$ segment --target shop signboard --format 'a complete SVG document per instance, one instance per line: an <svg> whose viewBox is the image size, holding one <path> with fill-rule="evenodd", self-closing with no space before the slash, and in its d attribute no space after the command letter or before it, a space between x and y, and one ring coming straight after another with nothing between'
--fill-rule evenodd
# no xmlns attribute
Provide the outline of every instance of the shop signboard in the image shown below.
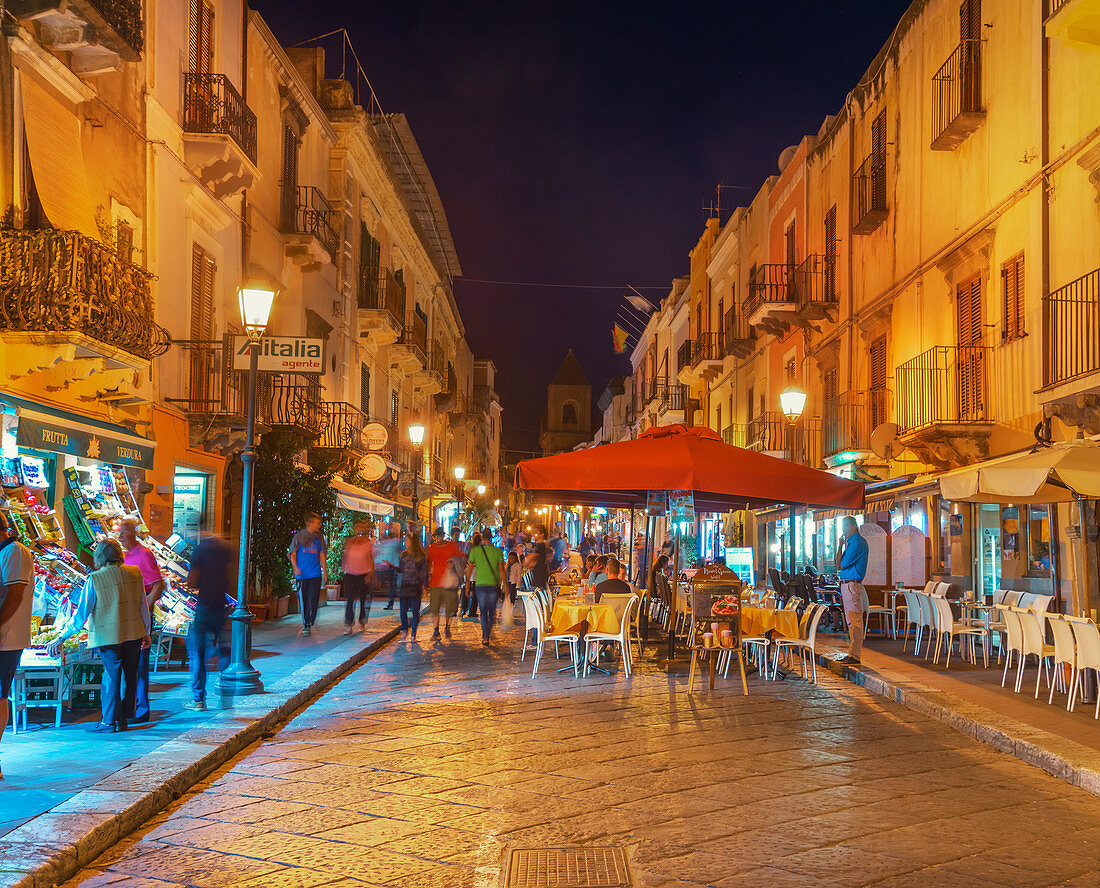
<svg viewBox="0 0 1100 888"><path fill-rule="evenodd" d="M43 451L68 454L96 460L114 465L124 465L148 469L153 467L154 446L139 443L135 440L124 440L116 437L107 431L80 428L21 417L17 432L17 446Z"/></svg>
<svg viewBox="0 0 1100 888"><path fill-rule="evenodd" d="M324 339L288 336L264 336L259 340L260 344L257 369L262 372L288 372L312 374L320 374L324 372ZM249 337L237 334L232 340L233 354L233 369L240 371L250 370Z"/></svg>
<svg viewBox="0 0 1100 888"><path fill-rule="evenodd" d="M371 451L381 451L387 446L389 434L388 431L382 423L374 421L366 424L363 429L362 434L362 440L364 445Z"/></svg>
<svg viewBox="0 0 1100 888"><path fill-rule="evenodd" d="M374 482L380 480L386 474L387 468L385 460L376 453L365 455L360 461L359 468L359 473L364 480L370 482Z"/></svg>
<svg viewBox="0 0 1100 888"><path fill-rule="evenodd" d="M678 524L683 523L694 524L695 516L693 490L677 490L668 492L668 501L669 519L672 524Z"/></svg>

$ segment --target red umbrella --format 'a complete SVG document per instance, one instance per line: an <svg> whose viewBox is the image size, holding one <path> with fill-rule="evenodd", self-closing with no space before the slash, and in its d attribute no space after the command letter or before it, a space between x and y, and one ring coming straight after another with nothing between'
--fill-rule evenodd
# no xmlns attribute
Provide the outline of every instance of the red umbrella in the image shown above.
<svg viewBox="0 0 1100 888"><path fill-rule="evenodd" d="M645 505L649 491L692 490L696 511L723 511L740 507L752 508L778 504L787 504L859 509L864 503L864 484L778 458L725 444L717 433L706 427L673 425L648 429L638 439L523 461L517 467L515 485L546 501L626 508Z"/></svg>

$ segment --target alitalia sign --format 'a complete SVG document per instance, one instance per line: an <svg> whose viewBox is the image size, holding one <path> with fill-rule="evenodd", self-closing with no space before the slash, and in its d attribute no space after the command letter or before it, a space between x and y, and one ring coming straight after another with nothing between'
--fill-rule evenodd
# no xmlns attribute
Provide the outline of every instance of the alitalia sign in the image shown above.
<svg viewBox="0 0 1100 888"><path fill-rule="evenodd" d="M289 372L323 374L324 340L319 338L266 336L260 339L260 347L258 359L258 370L268 372ZM247 336L240 335L233 337L233 369L247 371L249 367L249 341Z"/></svg>

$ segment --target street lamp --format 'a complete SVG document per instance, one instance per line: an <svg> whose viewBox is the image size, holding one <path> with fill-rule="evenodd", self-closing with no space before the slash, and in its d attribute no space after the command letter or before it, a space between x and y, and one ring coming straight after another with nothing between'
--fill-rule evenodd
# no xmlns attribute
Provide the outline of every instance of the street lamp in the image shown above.
<svg viewBox="0 0 1100 888"><path fill-rule="evenodd" d="M455 466L453 470L455 479L460 482L463 480L465 474L465 470L463 466Z"/></svg>
<svg viewBox="0 0 1100 888"><path fill-rule="evenodd" d="M414 467L414 486L412 502L414 524L419 521L418 510L418 483L422 462L422 448L426 430L424 425L415 423L409 426L408 432L410 441L416 449L416 463Z"/></svg>
<svg viewBox="0 0 1100 888"><path fill-rule="evenodd" d="M792 383L781 392L779 398L782 412L792 424L796 423L802 415L807 401L807 393L796 384Z"/></svg>
<svg viewBox="0 0 1100 888"><path fill-rule="evenodd" d="M483 484L479 484L476 489L479 496L485 495L486 490L486 486Z"/></svg>
<svg viewBox="0 0 1100 888"><path fill-rule="evenodd" d="M244 282L238 293L241 317L248 339L249 358L247 416L245 447L241 455L243 465L242 478L242 495L237 593L236 605L230 615L231 627L231 650L230 663L219 675L222 690L235 694L263 690L259 672L249 661L248 641L249 627L252 617L246 605L248 572L250 557L254 465L258 456L254 442L258 361L261 340L268 324L273 303L278 291L269 283L254 279Z"/></svg>

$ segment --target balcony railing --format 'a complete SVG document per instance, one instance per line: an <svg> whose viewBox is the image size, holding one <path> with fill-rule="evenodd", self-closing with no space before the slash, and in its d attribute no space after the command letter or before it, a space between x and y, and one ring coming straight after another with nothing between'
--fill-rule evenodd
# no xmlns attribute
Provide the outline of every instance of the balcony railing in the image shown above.
<svg viewBox="0 0 1100 888"><path fill-rule="evenodd" d="M321 384L319 376L292 373L288 374L272 374L269 383L269 394L266 398L264 416L271 427L290 428L309 436L318 437L322 428L322 411Z"/></svg>
<svg viewBox="0 0 1100 888"><path fill-rule="evenodd" d="M749 283L749 291L744 308L746 317L752 319L760 309L767 305L776 304L790 304L792 300L789 285L792 268L786 264L774 263L758 266L750 276Z"/></svg>
<svg viewBox="0 0 1100 888"><path fill-rule="evenodd" d="M383 310L388 312L397 327L404 324L406 294L404 289L395 277L391 269L374 266L362 265L359 271L358 305L361 310Z"/></svg>
<svg viewBox="0 0 1100 888"><path fill-rule="evenodd" d="M677 350L677 368L681 369L692 367L693 342L689 339L683 342Z"/></svg>
<svg viewBox="0 0 1100 888"><path fill-rule="evenodd" d="M415 354L419 359L422 365L427 362L427 322L425 317L417 311L407 313L404 328L399 342Z"/></svg>
<svg viewBox="0 0 1100 888"><path fill-rule="evenodd" d="M184 115L183 128L186 132L204 134L216 134L229 136L245 154L252 163L256 162L257 117L248 107L237 90L225 75L204 73L187 72L184 81Z"/></svg>
<svg viewBox="0 0 1100 888"><path fill-rule="evenodd" d="M1046 340L1044 378L1044 385L1054 385L1100 371L1100 269L1097 269L1046 295L1043 300L1044 326Z"/></svg>
<svg viewBox="0 0 1100 888"><path fill-rule="evenodd" d="M829 456L846 451L870 452L870 437L874 429L888 418L890 393L887 388L863 392L846 392L835 398L824 400L822 423L823 431L823 456Z"/></svg>
<svg viewBox="0 0 1100 888"><path fill-rule="evenodd" d="M142 52L144 45L144 33L141 0L87 0L90 6L96 10L118 35L138 53Z"/></svg>
<svg viewBox="0 0 1100 888"><path fill-rule="evenodd" d="M654 386L652 401L656 403L657 413L663 413L669 411L680 411L684 410L688 397L686 387L678 383L670 383L666 381L661 381Z"/></svg>
<svg viewBox="0 0 1100 888"><path fill-rule="evenodd" d="M835 279L831 279L829 272L830 264L823 255L810 255L790 273L790 300L804 306L814 303L835 303L837 300L835 288Z"/></svg>
<svg viewBox="0 0 1100 888"><path fill-rule="evenodd" d="M928 350L898 367L896 372L897 408L897 423L902 432L913 431L936 425L988 422L987 397L988 348L983 346L939 346Z"/></svg>
<svg viewBox="0 0 1100 888"><path fill-rule="evenodd" d="M339 241L334 222L335 214L329 201L319 189L314 186L299 185L293 188L284 188L283 193L282 222L284 232L314 236L331 257L336 256Z"/></svg>
<svg viewBox="0 0 1100 888"><path fill-rule="evenodd" d="M0 235L0 329L32 333L78 333L146 360L163 352L168 341L166 332L155 323L151 285L152 275L140 267L122 259L116 252L77 232L49 230L1 230Z"/></svg>
<svg viewBox="0 0 1100 888"><path fill-rule="evenodd" d="M324 448L349 451L360 454L366 453L367 449L363 441L363 429L369 420L360 410L349 403L321 401L321 425L320 436L314 446Z"/></svg>
<svg viewBox="0 0 1100 888"><path fill-rule="evenodd" d="M863 162L852 177L852 229L854 233L866 234L875 230L888 215L886 180L887 167L885 154L872 153Z"/></svg>
<svg viewBox="0 0 1100 888"><path fill-rule="evenodd" d="M722 429L722 439L727 445L746 448L746 425L742 424L731 424Z"/></svg>
<svg viewBox="0 0 1100 888"><path fill-rule="evenodd" d="M691 358L690 366L696 366L704 361L721 361L724 355L723 348L723 338L720 332L706 333L698 335L692 343Z"/></svg>
<svg viewBox="0 0 1100 888"><path fill-rule="evenodd" d="M938 150L951 150L963 141L975 127L975 121L968 122L963 118L976 116L979 120L983 115L981 85L981 39L968 39L961 41L932 79L932 135L931 148Z"/></svg>
<svg viewBox="0 0 1100 888"><path fill-rule="evenodd" d="M751 346L752 339L751 330L738 308L734 306L727 310L723 319L723 355L729 355L744 356Z"/></svg>
<svg viewBox="0 0 1100 888"><path fill-rule="evenodd" d="M727 442L760 452L782 453L784 457L800 464L817 467L821 462L821 420L816 417L802 417L796 423L792 423L780 412L766 412L752 418L746 426L729 426L722 434L731 429L743 428L743 443L738 443L737 438ZM735 431L731 435L738 436L742 434Z"/></svg>
<svg viewBox="0 0 1100 888"><path fill-rule="evenodd" d="M428 366L428 370L439 378L441 386L445 383L447 371L449 365L445 358L442 345L438 340L431 342Z"/></svg>

